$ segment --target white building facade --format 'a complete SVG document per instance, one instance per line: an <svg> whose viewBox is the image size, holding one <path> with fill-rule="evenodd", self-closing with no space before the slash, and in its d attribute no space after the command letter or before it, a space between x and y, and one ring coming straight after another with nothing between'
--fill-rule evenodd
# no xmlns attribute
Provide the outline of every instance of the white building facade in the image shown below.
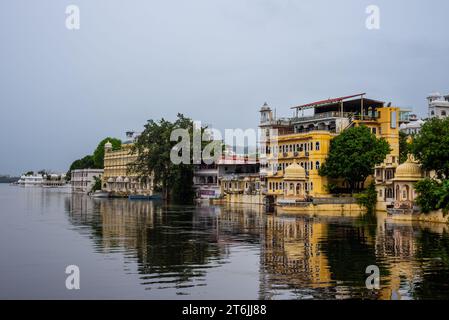
<svg viewBox="0 0 449 320"><path fill-rule="evenodd" d="M431 93L427 98L428 102L428 106L429 118L441 118L439 119L445 118L449 116L449 94L445 95L444 96L439 93Z"/></svg>
<svg viewBox="0 0 449 320"><path fill-rule="evenodd" d="M104 169L78 169L71 171L71 180L72 192L83 193L89 193L91 190L95 182L95 177L100 178L103 174Z"/></svg>
<svg viewBox="0 0 449 320"><path fill-rule="evenodd" d="M207 164L195 165L194 168L193 187L195 191L197 199L212 199L219 198L221 194L219 181L218 178L218 169L217 164L213 163L214 164Z"/></svg>

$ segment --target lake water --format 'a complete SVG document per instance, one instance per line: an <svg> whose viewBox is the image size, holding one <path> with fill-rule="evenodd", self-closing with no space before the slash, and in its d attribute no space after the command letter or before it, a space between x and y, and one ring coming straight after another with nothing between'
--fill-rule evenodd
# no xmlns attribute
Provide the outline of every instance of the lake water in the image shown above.
<svg viewBox="0 0 449 320"><path fill-rule="evenodd" d="M120 199L92 199L86 196L67 194L54 189L24 188L0 184L0 298L125 299L332 299L358 298L381 299L408 299L449 298L449 238L447 226L440 224L391 223L383 217L373 219L315 216L317 217L266 215L260 207L240 206L168 206L155 202ZM80 290L67 290L65 269L68 265L77 265L80 271ZM365 268L370 265L378 266L381 274L379 290L367 290Z"/></svg>

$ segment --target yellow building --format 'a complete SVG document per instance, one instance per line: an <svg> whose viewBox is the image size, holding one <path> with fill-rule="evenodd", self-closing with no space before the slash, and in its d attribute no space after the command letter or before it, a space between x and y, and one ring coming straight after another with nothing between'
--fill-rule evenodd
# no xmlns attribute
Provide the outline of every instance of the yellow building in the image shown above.
<svg viewBox="0 0 449 320"><path fill-rule="evenodd" d="M355 126L365 125L379 138L385 138L390 145L391 151L382 165L376 168L376 181L379 192L379 201L386 202L384 190L393 184L391 180L394 176L394 171L399 162L399 119L400 109L396 107L385 106L384 102L366 98L364 93L356 95L324 100L304 105L293 107L295 111L295 116L291 118L276 119L273 115L271 108L265 104L260 111L261 115L260 127L266 138L262 145L266 152L266 165L262 167L261 173L266 191L267 198L273 203L287 200L291 184L286 176L289 166L301 166L305 172L305 180L301 185L301 193L297 192L299 200L306 198L324 198L330 195L327 187L329 183L342 184L342 181L328 181L328 177L319 176L319 169L325 161L329 152L331 140L345 129Z"/></svg>
<svg viewBox="0 0 449 320"><path fill-rule="evenodd" d="M137 159L137 154L132 151L133 143L126 143L118 150L112 150L112 144L109 142L105 144L104 167L104 173L102 177L102 190L109 192L114 196L143 195L148 196L153 194L153 181L152 177L139 177L134 173L130 173L128 169L128 165Z"/></svg>
<svg viewBox="0 0 449 320"><path fill-rule="evenodd" d="M316 131L314 132L289 134L278 136L277 145L271 145L267 158L268 162L267 185L267 195L282 196L286 194L289 183L289 179L285 174L287 169L291 166L298 170L299 166L303 171L304 181L296 186L300 185L301 189L296 192L298 195L323 196L327 195L326 187L327 183L327 178L321 177L318 173L319 168L324 162L329 151L330 141L335 135L330 132L322 131Z"/></svg>

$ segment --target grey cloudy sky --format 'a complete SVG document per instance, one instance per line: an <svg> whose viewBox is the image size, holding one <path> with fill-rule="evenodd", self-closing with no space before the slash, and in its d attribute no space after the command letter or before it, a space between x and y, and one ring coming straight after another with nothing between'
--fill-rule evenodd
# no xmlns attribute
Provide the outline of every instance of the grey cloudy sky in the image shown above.
<svg viewBox="0 0 449 320"><path fill-rule="evenodd" d="M384 0L305 1L293 0L141 0L51 0L45 1L1 0L0 8L0 173L18 174L26 170L48 169L65 171L72 161L92 152L99 140L106 136L123 137L124 130L140 130L147 119L164 117L172 120L178 111L220 129L257 127L258 110L265 100L276 109L278 115L290 115L290 106L330 97L365 92L371 97L414 109L420 115L426 115L426 95L434 90L448 93L449 48L448 21L449 4L447 0L416 1ZM70 4L78 5L81 13L81 30L70 31L65 28L65 7ZM365 29L366 7L371 4L378 5L381 11L381 30Z"/></svg>

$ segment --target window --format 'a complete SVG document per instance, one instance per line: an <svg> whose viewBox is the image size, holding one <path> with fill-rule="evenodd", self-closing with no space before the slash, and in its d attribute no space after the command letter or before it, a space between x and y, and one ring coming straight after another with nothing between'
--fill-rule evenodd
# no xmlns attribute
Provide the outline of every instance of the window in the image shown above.
<svg viewBox="0 0 449 320"><path fill-rule="evenodd" d="M397 113L396 111L392 111L391 113L390 126L392 129L396 129L397 125Z"/></svg>
<svg viewBox="0 0 449 320"><path fill-rule="evenodd" d="M377 133L377 129L376 128L372 128L372 133L376 135Z"/></svg>
<svg viewBox="0 0 449 320"><path fill-rule="evenodd" d="M442 110L444 111L441 111L441 116L446 116L446 111Z"/></svg>
<svg viewBox="0 0 449 320"><path fill-rule="evenodd" d="M386 192L387 193L386 197L389 198L393 198L393 190L392 188L388 188Z"/></svg>
<svg viewBox="0 0 449 320"><path fill-rule="evenodd" d="M318 161L317 160L315 166L317 171L318 170L320 169L320 162Z"/></svg>
<svg viewBox="0 0 449 320"><path fill-rule="evenodd" d="M320 143L318 142L316 142L315 146L315 150L319 151L320 149Z"/></svg>

